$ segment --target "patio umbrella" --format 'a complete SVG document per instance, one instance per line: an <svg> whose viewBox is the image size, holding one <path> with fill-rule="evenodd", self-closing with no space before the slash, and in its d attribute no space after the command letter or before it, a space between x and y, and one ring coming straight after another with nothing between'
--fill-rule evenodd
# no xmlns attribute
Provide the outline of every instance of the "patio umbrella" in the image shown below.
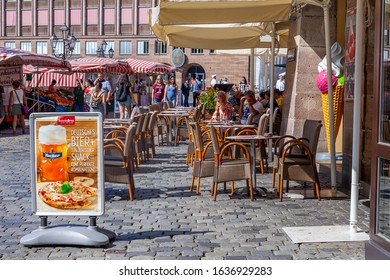
<svg viewBox="0 0 390 280"><path fill-rule="evenodd" d="M205 24L216 23L270 22L287 21L289 18L289 13L291 4L291 0L160 0L160 5L155 8L159 10L158 24L165 25Z"/></svg>
<svg viewBox="0 0 390 280"><path fill-rule="evenodd" d="M14 66L31 65L37 67L45 67L55 69L65 69L70 70L71 66L69 62L64 60L61 60L51 56L40 54L36 54L31 52L25 51L19 49L11 48L0 46L0 66Z"/></svg>
<svg viewBox="0 0 390 280"><path fill-rule="evenodd" d="M168 65L161 63L157 63L155 62L138 59L128 58L129 59L122 60L122 62L126 62L132 70L136 73L154 73L169 74L171 71L171 67Z"/></svg>
<svg viewBox="0 0 390 280"><path fill-rule="evenodd" d="M96 73L100 72L104 73L127 74L132 74L133 71L126 62L120 61L113 59L107 58L87 57L82 58L70 61L72 68L72 72L83 73Z"/></svg>

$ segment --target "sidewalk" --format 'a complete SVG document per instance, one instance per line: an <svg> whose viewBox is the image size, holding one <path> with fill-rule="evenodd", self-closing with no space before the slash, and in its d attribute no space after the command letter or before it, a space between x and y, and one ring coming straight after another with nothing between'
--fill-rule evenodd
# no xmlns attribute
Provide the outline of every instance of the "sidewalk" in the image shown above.
<svg viewBox="0 0 390 280"><path fill-rule="evenodd" d="M98 226L117 233L117 239L106 248L50 247L27 248L19 243L21 237L38 228L40 222L39 217L31 215L30 164L29 135L12 136L12 130L2 130L0 136L0 213L2 222L0 226L0 260L39 259L82 259L93 260L97 259L120 260L134 259L151 260L175 259L182 260L204 260L208 259L229 260L286 260L297 259L301 260L322 259L364 259L364 242L312 243L294 244L281 228L288 226L349 225L349 197L339 188L338 197L331 199L324 197L321 201L315 200L311 185L306 192L302 188L295 191L305 193L308 197L302 200L286 199L280 203L271 185L271 174L257 174L257 185L269 189L267 197L256 196L252 203L247 196L239 195L231 197L228 192L224 192L221 183L216 203L210 195L211 178L201 179L201 195L189 192L191 177L190 169L185 165L186 144L181 143L178 147L167 146L157 147L157 157L142 165L136 170L135 177L136 188L134 201L129 201L126 185L107 183L105 187L105 214L98 218ZM48 218L51 225L66 224L88 224L88 217L76 217L62 216ZM369 208L359 201L359 227L367 232L369 221ZM324 194L330 189L327 176L320 175ZM296 184L290 183L291 191ZM236 188L244 185L237 183Z"/></svg>

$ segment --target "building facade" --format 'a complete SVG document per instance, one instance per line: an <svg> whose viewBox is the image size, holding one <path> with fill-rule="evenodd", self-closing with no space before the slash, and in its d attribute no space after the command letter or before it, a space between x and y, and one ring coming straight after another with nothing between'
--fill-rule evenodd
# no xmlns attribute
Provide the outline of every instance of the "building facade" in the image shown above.
<svg viewBox="0 0 390 280"><path fill-rule="evenodd" d="M96 56L98 48L104 39L107 43L107 50L111 48L114 50L114 58L119 59L132 57L171 65L179 80L191 74L200 76L205 79L206 83L210 81L213 73L219 78L227 77L230 82L238 84L242 76L249 77L249 58L245 56L224 56L216 55L213 50L195 49L182 49L184 53L184 64L174 66L172 62L172 52L175 47L165 45L154 36L149 25L149 9L157 4L157 0L0 0L0 45L17 48L41 54L52 54L49 38L54 34L60 37L60 29L65 23L77 39L72 58L76 58L88 56Z"/></svg>

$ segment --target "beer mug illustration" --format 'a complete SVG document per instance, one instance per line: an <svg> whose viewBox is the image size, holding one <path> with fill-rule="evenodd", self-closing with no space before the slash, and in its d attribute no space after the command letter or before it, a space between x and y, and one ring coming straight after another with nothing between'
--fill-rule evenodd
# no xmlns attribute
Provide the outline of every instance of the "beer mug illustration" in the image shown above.
<svg viewBox="0 0 390 280"><path fill-rule="evenodd" d="M38 135L39 148L38 165L40 172L40 181L43 182L64 181L68 180L67 159L67 145L66 130L63 126L55 125L47 125L39 128L39 137Z"/></svg>

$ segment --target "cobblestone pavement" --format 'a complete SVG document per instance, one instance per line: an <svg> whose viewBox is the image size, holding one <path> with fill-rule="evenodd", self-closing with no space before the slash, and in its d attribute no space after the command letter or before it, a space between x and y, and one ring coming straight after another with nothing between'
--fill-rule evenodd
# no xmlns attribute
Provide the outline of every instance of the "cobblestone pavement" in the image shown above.
<svg viewBox="0 0 390 280"><path fill-rule="evenodd" d="M136 188L134 201L129 201L126 185L107 183L105 187L105 214L98 218L98 226L115 232L118 236L113 243L102 248L68 247L39 247L27 248L20 244L20 238L38 228L40 222L39 218L31 214L30 167L30 155L29 136L25 135L12 136L11 130L2 130L0 136L0 217L2 221L0 225L0 259L7 260L32 259L36 260L59 259L98 259L177 260L242 260L284 260L297 259L301 260L318 259L364 259L364 242L312 243L294 244L281 228L288 226L348 225L350 203L349 198L318 200L312 197L302 200L287 199L280 203L271 187L271 174L257 174L257 185L266 187L270 191L266 197L257 196L252 203L245 195L236 195L232 197L220 187L216 203L210 196L211 179L201 179L201 194L197 195L189 191L191 176L190 170L185 164L186 145L182 143L178 147L167 146L157 147L157 157L141 165L136 171L135 178ZM63 224L88 224L88 217L78 217L61 216L48 218L52 225ZM360 201L359 206L359 228L368 231L369 209ZM325 177L321 176L322 185L328 185ZM308 193L313 197L311 189Z"/></svg>

